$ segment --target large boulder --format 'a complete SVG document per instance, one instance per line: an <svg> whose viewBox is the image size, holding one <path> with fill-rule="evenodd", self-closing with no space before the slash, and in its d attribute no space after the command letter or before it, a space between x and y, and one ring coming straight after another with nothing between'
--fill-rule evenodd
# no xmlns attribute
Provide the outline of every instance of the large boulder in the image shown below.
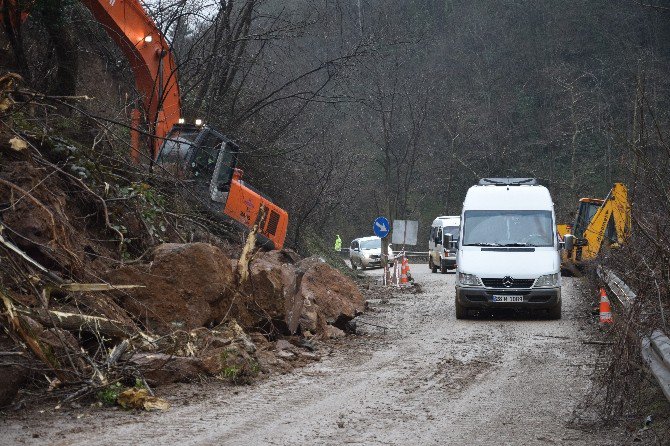
<svg viewBox="0 0 670 446"><path fill-rule="evenodd" d="M246 303L248 313L246 318L240 318L243 325L249 328L262 328L269 331L286 331L285 323L288 310L287 303L295 292L296 269L295 264L300 259L297 254L289 250L258 252L251 261L249 280L245 283L242 293L242 297Z"/></svg>
<svg viewBox="0 0 670 446"><path fill-rule="evenodd" d="M308 330L315 334L328 335L325 329L328 325L344 329L347 323L365 309L365 299L353 281L318 258L299 259L298 255L289 250L257 252L250 263L248 279L238 286L235 270L237 262L228 258L219 248L205 243L188 244L164 244L154 249L152 263L138 266L128 266L109 272L106 278L110 283L141 285L146 287L116 293L117 299L122 307L150 329L165 333L177 330L189 330L218 323L225 319L236 319L244 329L261 331L265 333L291 333Z"/></svg>
<svg viewBox="0 0 670 446"><path fill-rule="evenodd" d="M135 266L128 266L108 272L106 280L114 284L142 285L144 288L125 290L116 294L120 304L139 321L158 331L170 331L176 329L183 329L187 330L218 322L227 314L237 314L233 299L235 288L235 282L231 260L217 247L203 243L191 244L163 244L154 249L153 260L150 264Z"/></svg>
<svg viewBox="0 0 670 446"><path fill-rule="evenodd" d="M365 299L355 283L334 268L322 262L315 262L307 258L297 294L294 298L296 305L300 305L299 327L303 330L308 330L314 333L325 334L325 326L330 325L342 328L352 319L363 312L365 308Z"/></svg>
<svg viewBox="0 0 670 446"><path fill-rule="evenodd" d="M365 307L365 299L353 281L315 256L301 260L293 251L284 250L257 254L251 263L249 280L246 285L243 295L251 320L241 320L247 328L261 326L269 331L292 333L308 330L313 333L328 336L326 329L330 324L344 329L347 322L362 312Z"/></svg>

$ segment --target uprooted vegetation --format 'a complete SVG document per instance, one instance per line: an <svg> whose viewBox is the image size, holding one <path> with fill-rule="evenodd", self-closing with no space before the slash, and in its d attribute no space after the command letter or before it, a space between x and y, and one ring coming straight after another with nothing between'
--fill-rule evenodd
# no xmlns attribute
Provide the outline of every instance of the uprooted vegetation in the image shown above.
<svg viewBox="0 0 670 446"><path fill-rule="evenodd" d="M126 154L111 143L115 140L105 128L88 145L77 141L75 128L100 124L81 117L62 118L35 111L36 107L52 108L49 98L5 88L0 101L3 105L0 132L0 328L0 407L15 401L43 398L45 391L64 401L95 397L106 403L120 402L129 407L164 407L152 399L152 387L171 382L188 382L207 375L238 384L250 382L258 376L318 359L318 340L343 335L349 321L364 310L365 300L354 282L317 257L304 258L290 250L264 252L247 245L243 251L244 236L213 214L187 183L126 162Z"/></svg>
<svg viewBox="0 0 670 446"><path fill-rule="evenodd" d="M596 399L601 403L605 417L610 421L623 419L630 430L641 429L637 436L655 441L670 437L670 404L660 390L657 380L651 373L641 354L643 337L649 337L656 329L670 335L670 259L668 215L670 211L670 163L670 150L664 124L657 119L658 112L644 95L644 90L641 85L636 100L633 134L630 141L631 149L627 159L628 172L627 183L631 205L631 235L622 247L603 250L598 262L612 271L631 289L635 296L623 298L624 302L618 302L615 295L610 294L614 307L614 324L605 331L609 345L603 360L600 376L604 388ZM593 278L597 277L592 264L588 274ZM602 280L593 280L593 285L603 286ZM598 296L594 286L593 297ZM620 296L625 294L617 290Z"/></svg>

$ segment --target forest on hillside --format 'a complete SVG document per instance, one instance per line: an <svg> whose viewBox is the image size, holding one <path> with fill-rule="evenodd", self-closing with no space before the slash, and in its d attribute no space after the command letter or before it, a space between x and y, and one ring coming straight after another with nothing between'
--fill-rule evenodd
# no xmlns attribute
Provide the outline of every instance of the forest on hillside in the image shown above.
<svg viewBox="0 0 670 446"><path fill-rule="evenodd" d="M580 196L602 197L615 181L633 182L635 156L655 157L667 141L670 55L670 27L667 8L661 3L652 6L633 1L569 0L560 2L433 0L394 2L386 0L271 0L213 1L157 0L144 3L170 42L177 57L179 81L186 116L200 118L243 145L242 165L251 183L271 196L291 214L289 245L300 248L304 234L317 232L329 239L339 232L346 240L369 233L371 221L378 215L421 221L421 240L425 239L428 223L439 214L458 214L466 189L482 176L534 176L551 189L561 221L570 222ZM86 95L95 98L80 105L86 114L128 125L129 111L138 98L128 63L102 28L78 1L38 0L23 25L4 28L0 57L2 69L19 73L32 88L57 94ZM80 131L77 137L88 143L95 141L97 151L128 151L128 129L118 125L101 135L94 130Z"/></svg>

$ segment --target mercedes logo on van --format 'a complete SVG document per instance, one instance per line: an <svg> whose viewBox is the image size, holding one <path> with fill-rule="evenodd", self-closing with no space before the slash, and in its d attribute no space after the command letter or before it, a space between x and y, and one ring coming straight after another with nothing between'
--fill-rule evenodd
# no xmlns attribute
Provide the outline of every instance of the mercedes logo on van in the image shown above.
<svg viewBox="0 0 670 446"><path fill-rule="evenodd" d="M502 279L502 285L507 288L510 288L514 284L514 280L509 276L507 276Z"/></svg>

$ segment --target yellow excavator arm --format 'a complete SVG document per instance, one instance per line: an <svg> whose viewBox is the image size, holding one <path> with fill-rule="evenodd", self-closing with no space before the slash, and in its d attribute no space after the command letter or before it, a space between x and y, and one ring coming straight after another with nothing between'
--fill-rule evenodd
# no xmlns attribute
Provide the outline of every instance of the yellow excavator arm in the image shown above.
<svg viewBox="0 0 670 446"><path fill-rule="evenodd" d="M630 234L631 222L631 210L626 186L621 183L615 183L606 198L602 200L586 198L580 200L580 207L573 226L575 239L573 247L563 259L573 264L577 264L594 259L600 252L604 243L611 247L623 246Z"/></svg>
<svg viewBox="0 0 670 446"><path fill-rule="evenodd" d="M616 245L621 246L629 236L630 230L630 206L626 186L621 183L615 183L608 195L587 226L582 239L586 241L586 244L582 246L582 261L593 259L598 255L607 236L611 245ZM612 224L615 231L611 231ZM608 232L608 225L611 228Z"/></svg>

